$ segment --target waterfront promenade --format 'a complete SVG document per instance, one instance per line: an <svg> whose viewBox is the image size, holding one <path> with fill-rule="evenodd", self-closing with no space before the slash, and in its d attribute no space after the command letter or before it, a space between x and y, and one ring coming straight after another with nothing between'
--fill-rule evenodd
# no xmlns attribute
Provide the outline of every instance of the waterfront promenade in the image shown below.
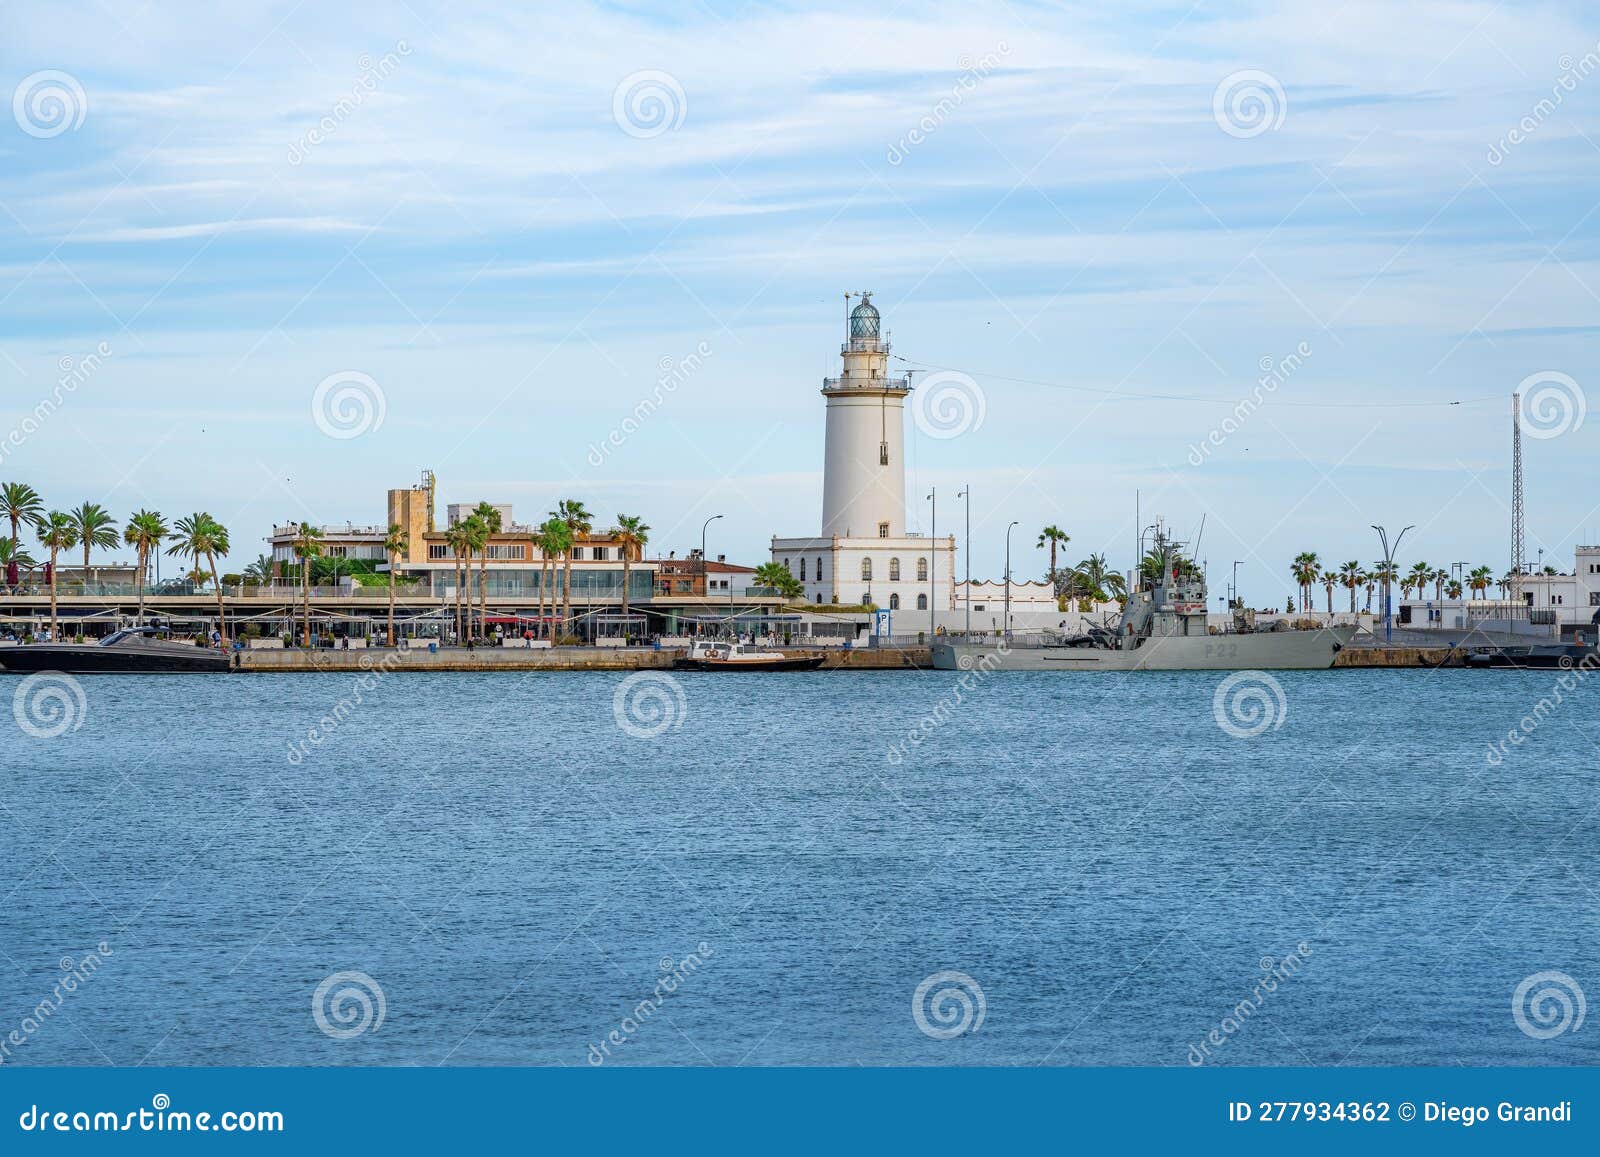
<svg viewBox="0 0 1600 1157"><path fill-rule="evenodd" d="M255 673L397 671L567 671L668 669L681 649L564 647L536 649L442 647L434 651L415 646L409 649L303 650L246 650L237 654L237 670ZM1390 646L1349 647L1336 658L1334 668L1431 668L1462 665L1460 654L1443 647ZM932 670L928 647L865 647L826 649L823 670Z"/></svg>

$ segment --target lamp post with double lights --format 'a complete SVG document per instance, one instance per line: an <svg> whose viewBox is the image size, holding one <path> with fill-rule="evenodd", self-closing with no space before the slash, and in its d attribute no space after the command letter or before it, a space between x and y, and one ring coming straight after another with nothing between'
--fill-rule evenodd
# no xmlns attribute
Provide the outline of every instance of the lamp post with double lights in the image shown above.
<svg viewBox="0 0 1600 1157"><path fill-rule="evenodd" d="M965 572L966 576L965 589L965 638L970 641L971 634L971 558L970 535L970 485L966 485L957 496L965 499Z"/></svg>
<svg viewBox="0 0 1600 1157"><path fill-rule="evenodd" d="M1386 642L1392 640L1391 576L1394 570L1393 560L1405 533L1415 527L1411 524L1403 528L1396 537L1392 547L1388 540L1386 528L1373 523L1371 528L1378 532L1384 556L1383 587L1383 600Z"/></svg>
<svg viewBox="0 0 1600 1157"><path fill-rule="evenodd" d="M1010 640L1010 618L1009 613L1011 597L1011 557L1010 538L1012 529L1020 523L1013 520L1007 527L1005 543L1005 560L1004 581L1005 585L1003 619L1003 638L1008 644Z"/></svg>

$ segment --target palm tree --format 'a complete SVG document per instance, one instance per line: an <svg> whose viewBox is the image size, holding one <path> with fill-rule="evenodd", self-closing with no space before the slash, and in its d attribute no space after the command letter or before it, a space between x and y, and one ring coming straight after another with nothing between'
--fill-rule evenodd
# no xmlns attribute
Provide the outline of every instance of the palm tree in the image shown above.
<svg viewBox="0 0 1600 1157"><path fill-rule="evenodd" d="M500 511L487 501L481 501L474 510L472 516L479 519L484 529L482 540L478 545L480 560L479 568L480 588L480 633L486 643L488 638L487 625L487 605L486 566L488 543L492 536L502 532L502 519Z"/></svg>
<svg viewBox="0 0 1600 1157"><path fill-rule="evenodd" d="M194 561L193 572L205 576L199 565L201 557L205 558L210 578L215 587L219 619L218 631L220 648L226 652L229 643L225 615L224 593L216 563L217 557L227 555L230 549L229 534L226 528L205 512L199 512L175 521L174 528L175 543L167 550L169 555L190 555Z"/></svg>
<svg viewBox="0 0 1600 1157"><path fill-rule="evenodd" d="M60 551L73 548L77 542L77 531L70 515L59 511L51 511L37 521L36 527L40 542L50 551L49 569L50 581L51 641L59 641L57 627L57 581L58 559Z"/></svg>
<svg viewBox="0 0 1600 1157"><path fill-rule="evenodd" d="M1460 581L1453 579L1449 579L1446 586L1445 592L1452 601L1460 601L1463 591L1462 585Z"/></svg>
<svg viewBox="0 0 1600 1157"><path fill-rule="evenodd" d="M464 637L462 604L463 574L470 574L470 562L475 536L475 530L467 524L471 518L455 522L445 533L445 541L451 553L455 568L455 601L456 641L459 646Z"/></svg>
<svg viewBox="0 0 1600 1157"><path fill-rule="evenodd" d="M1320 564L1316 553L1307 551L1297 555L1292 563L1291 570L1301 589L1301 610L1311 610L1311 589L1318 580L1320 572Z"/></svg>
<svg viewBox="0 0 1600 1157"><path fill-rule="evenodd" d="M457 524L464 528L466 552L464 557L465 601L466 626L468 634L472 634L472 600L470 588L472 558L475 553L486 556L490 534L489 524L475 512ZM480 631L486 631L486 624L480 623ZM482 614L486 617L486 605L485 601Z"/></svg>
<svg viewBox="0 0 1600 1157"><path fill-rule="evenodd" d="M1434 570L1429 563L1419 561L1412 566L1408 576L1419 600L1423 598L1426 586L1434 578Z"/></svg>
<svg viewBox="0 0 1600 1157"><path fill-rule="evenodd" d="M145 578L151 553L159 550L162 542L171 531L158 512L141 509L130 517L123 533L123 541L137 550L137 568L136 579L138 602L137 622L142 626L145 584Z"/></svg>
<svg viewBox="0 0 1600 1157"><path fill-rule="evenodd" d="M85 502L78 508L69 512L78 536L78 542L83 551L83 568L80 578L80 592L87 594L91 550L96 547L104 549L115 546L119 540L112 517L101 505Z"/></svg>
<svg viewBox="0 0 1600 1157"><path fill-rule="evenodd" d="M1468 575L1470 589L1480 598L1485 597L1488 588L1492 581L1492 569L1488 566L1484 565L1474 568Z"/></svg>
<svg viewBox="0 0 1600 1157"><path fill-rule="evenodd" d="M1340 584L1346 587L1349 593L1349 607L1350 613L1354 614L1356 610L1356 591L1362 580L1361 564L1356 560L1351 560L1339 565L1337 573Z"/></svg>
<svg viewBox="0 0 1600 1157"><path fill-rule="evenodd" d="M302 570L304 647L311 648L310 590L311 580L311 560L322 555L322 545L323 533L321 529L302 520L298 525L291 546L294 556L300 560Z"/></svg>
<svg viewBox="0 0 1600 1157"><path fill-rule="evenodd" d="M12 551L20 550L19 526L23 522L36 525L44 516L45 509L41 499L31 486L23 483L11 482L0 486L0 510L10 519Z"/></svg>
<svg viewBox="0 0 1600 1157"><path fill-rule="evenodd" d="M1321 580L1325 588L1327 613L1331 616L1333 614L1332 607L1333 592L1339 581L1339 576L1335 570L1324 570L1321 575Z"/></svg>
<svg viewBox="0 0 1600 1157"><path fill-rule="evenodd" d="M399 555L409 550L409 535L401 524L391 523L387 528L383 549L388 560L388 612L387 645L392 649L396 644L394 623L395 615L395 576Z"/></svg>
<svg viewBox="0 0 1600 1157"><path fill-rule="evenodd" d="M797 599L803 592L803 586L787 567L778 562L769 562L758 565L752 578L757 586L771 590L787 599Z"/></svg>
<svg viewBox="0 0 1600 1157"><path fill-rule="evenodd" d="M555 599L550 580L555 560L563 556L572 546L572 534L565 522L553 517L542 524L536 536L536 541L541 553L541 576L539 610L542 631L548 636L552 633L548 624L544 623L546 593L549 592L549 605L553 612Z"/></svg>
<svg viewBox="0 0 1600 1157"><path fill-rule="evenodd" d="M246 566L243 573L245 578L258 584L270 584L274 576L274 562L270 556L264 555L258 555L257 559Z"/></svg>
<svg viewBox="0 0 1600 1157"><path fill-rule="evenodd" d="M563 580L563 610L562 623L564 632L570 632L571 620L571 567L573 551L578 539L592 532L592 515L579 500L560 500L553 516L561 520L571 532L571 540L565 552Z"/></svg>
<svg viewBox="0 0 1600 1157"><path fill-rule="evenodd" d="M1445 585L1450 579L1450 574L1446 569L1440 568L1433 571L1431 578L1435 585L1435 601L1440 602L1444 601L1444 591Z"/></svg>
<svg viewBox="0 0 1600 1157"><path fill-rule="evenodd" d="M1070 541L1070 536L1054 525L1049 525L1041 530L1037 544L1040 549L1048 546L1050 553L1050 566L1047 578L1053 585L1057 585L1057 551L1059 546L1063 546Z"/></svg>
<svg viewBox="0 0 1600 1157"><path fill-rule="evenodd" d="M1122 574L1108 569L1107 560L1103 554L1092 554L1087 558L1080 561L1071 573L1083 589L1086 596L1098 602L1106 602L1112 595L1119 596L1125 593L1126 584Z"/></svg>
<svg viewBox="0 0 1600 1157"><path fill-rule="evenodd" d="M612 533L612 538L620 544L623 563L622 613L624 634L626 634L629 614L629 585L632 561L642 554L642 549L648 542L650 527L642 521L642 517L617 514L617 528ZM787 597L796 597L785 592Z"/></svg>
<svg viewBox="0 0 1600 1157"><path fill-rule="evenodd" d="M1366 571L1361 576L1365 589L1366 598L1365 603L1365 610L1368 614L1372 613L1374 594L1378 584L1378 576L1371 571Z"/></svg>

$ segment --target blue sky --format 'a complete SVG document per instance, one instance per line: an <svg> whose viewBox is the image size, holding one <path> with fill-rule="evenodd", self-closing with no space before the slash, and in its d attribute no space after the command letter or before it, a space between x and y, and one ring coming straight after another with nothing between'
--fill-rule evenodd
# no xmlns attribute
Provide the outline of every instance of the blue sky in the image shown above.
<svg viewBox="0 0 1600 1157"><path fill-rule="evenodd" d="M5 450L0 477L32 482L52 503L209 510L232 528L241 567L274 520L381 521L383 491L435 469L444 501L510 500L522 519L578 496L601 515L643 513L661 550L687 550L715 512L713 552L760 562L769 536L814 533L821 513L822 375L836 372L843 290L872 289L907 365L960 372L959 389L983 399L983 423L952 438L909 432L911 523L927 530L927 491L939 489L941 531L956 528L956 490L971 483L974 575L997 575L1010 520L1022 569L1042 571L1036 528L1053 522L1121 568L1131 558L1134 495L1186 533L1207 518L1201 555L1222 567L1239 558L1242 591L1258 604L1283 600L1293 553L1315 548L1326 562L1376 557L1371 522L1416 523L1403 561L1508 563L1509 394L1530 375L1559 373L1592 392L1600 294L1600 73L1600 15L1579 5L1443 4L1247 5L564 5L536 13L412 1L408 4L85 5L8 4L0 15L0 184L0 436L101 342L111 351L41 427ZM1600 415L1578 425L1569 407L1559 435L1527 442L1530 554L1570 567L1572 545L1600 537L1600 495L1593 483ZM319 382L346 371L366 375L383 397L383 422L349 439L324 434L311 410ZM589 455L674 365L705 344L700 366L597 467ZM1298 367L1196 466L1190 459L1272 364L1304 348ZM41 86L65 93L65 123L25 98ZM626 77L663 103L628 104Z"/></svg>

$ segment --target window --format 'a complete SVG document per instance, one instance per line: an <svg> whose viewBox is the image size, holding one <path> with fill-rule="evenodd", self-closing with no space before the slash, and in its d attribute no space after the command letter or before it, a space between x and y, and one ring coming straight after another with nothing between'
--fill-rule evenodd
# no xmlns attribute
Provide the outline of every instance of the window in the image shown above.
<svg viewBox="0 0 1600 1157"><path fill-rule="evenodd" d="M789 558L785 558L783 561L783 564L786 570L792 573L792 569Z"/></svg>
<svg viewBox="0 0 1600 1157"><path fill-rule="evenodd" d="M926 558L918 558L916 568L916 575L917 581L927 581L928 575L928 564Z"/></svg>
<svg viewBox="0 0 1600 1157"><path fill-rule="evenodd" d="M331 558L344 558L348 557L348 548L344 546L330 546L326 548L326 555Z"/></svg>
<svg viewBox="0 0 1600 1157"><path fill-rule="evenodd" d="M799 562L799 579L803 581L806 579L806 561L802 556Z"/></svg>
<svg viewBox="0 0 1600 1157"><path fill-rule="evenodd" d="M878 525L878 537L883 538L889 538L889 522L880 522Z"/></svg>
<svg viewBox="0 0 1600 1157"><path fill-rule="evenodd" d="M869 583L872 579L872 563L870 557L866 557L862 559L861 568L861 580Z"/></svg>
<svg viewBox="0 0 1600 1157"><path fill-rule="evenodd" d="M901 575L901 567L899 558L890 558L889 565L889 572L888 577L890 582L896 582L900 581Z"/></svg>
<svg viewBox="0 0 1600 1157"><path fill-rule="evenodd" d="M924 593L917 596L917 610L927 610L927 595Z"/></svg>
<svg viewBox="0 0 1600 1157"><path fill-rule="evenodd" d="M891 611L900 609L900 597L898 593L892 593L889 602L889 608Z"/></svg>
<svg viewBox="0 0 1600 1157"><path fill-rule="evenodd" d="M608 548L602 547L594 547L592 550L592 558L597 561L605 561L609 556Z"/></svg>
<svg viewBox="0 0 1600 1157"><path fill-rule="evenodd" d="M571 558L576 561L584 559L584 548L580 547L574 547L571 551Z"/></svg>
<svg viewBox="0 0 1600 1157"><path fill-rule="evenodd" d="M1589 593L1589 605L1592 606L1600 607L1600 591L1599 591Z"/></svg>
<svg viewBox="0 0 1600 1157"><path fill-rule="evenodd" d="M815 571L816 577L819 581L823 576L822 560L819 556L816 560L816 567Z"/></svg>
<svg viewBox="0 0 1600 1157"><path fill-rule="evenodd" d="M450 557L448 547L443 544L429 544L428 549L428 556L430 560L436 560L447 559Z"/></svg>
<svg viewBox="0 0 1600 1157"><path fill-rule="evenodd" d="M521 544L490 544L487 549L487 555L488 559L505 560L523 560L525 556L525 546Z"/></svg>
<svg viewBox="0 0 1600 1157"><path fill-rule="evenodd" d="M1564 596L1552 594L1550 600L1552 605L1561 605L1564 601Z"/></svg>
<svg viewBox="0 0 1600 1157"><path fill-rule="evenodd" d="M975 604L973 608L976 611L981 612L985 611L986 607L985 604Z"/></svg>

